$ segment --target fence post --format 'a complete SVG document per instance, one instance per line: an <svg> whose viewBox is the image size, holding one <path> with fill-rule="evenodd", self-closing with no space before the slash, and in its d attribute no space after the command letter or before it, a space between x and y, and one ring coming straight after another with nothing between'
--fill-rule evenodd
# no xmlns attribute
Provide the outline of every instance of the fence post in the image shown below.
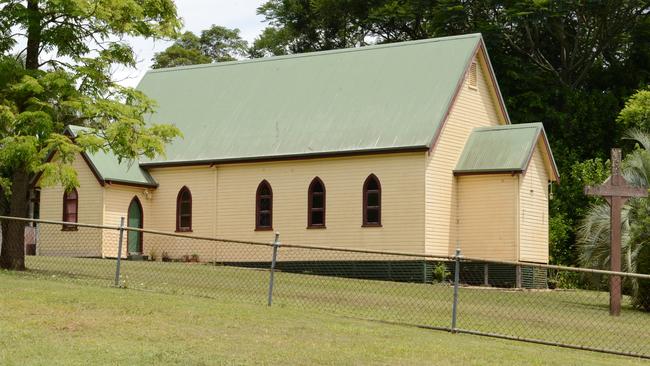
<svg viewBox="0 0 650 366"><path fill-rule="evenodd" d="M457 248L455 254L454 285L453 295L452 314L451 332L454 333L456 332L457 317L458 297L458 291L460 279L460 266L461 252L459 248Z"/></svg>
<svg viewBox="0 0 650 366"><path fill-rule="evenodd" d="M279 232L276 232L274 242L273 241L272 258L270 272L269 288L268 293L268 306L272 306L272 301L274 282L274 275L277 258L277 252L280 245L279 236Z"/></svg>
<svg viewBox="0 0 650 366"><path fill-rule="evenodd" d="M37 222L34 223L35 231L35 254L36 256L40 255L39 235L40 227Z"/></svg>
<svg viewBox="0 0 650 366"><path fill-rule="evenodd" d="M118 248L117 258L116 265L115 281L114 283L115 287L119 287L120 272L121 260L123 241L124 226L125 218L121 217L119 229Z"/></svg>

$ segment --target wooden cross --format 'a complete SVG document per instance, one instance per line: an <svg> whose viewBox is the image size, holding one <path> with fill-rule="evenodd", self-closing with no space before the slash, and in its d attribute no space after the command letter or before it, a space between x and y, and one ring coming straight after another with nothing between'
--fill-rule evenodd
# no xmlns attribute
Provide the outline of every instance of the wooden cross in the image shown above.
<svg viewBox="0 0 650 366"><path fill-rule="evenodd" d="M633 187L629 185L622 175L620 170L621 158L621 149L614 147L611 151L611 176L600 186L586 186L583 192L587 195L600 196L605 198L610 206L610 241L611 245L610 258L610 263L611 271L621 272L621 214L622 208L629 197L646 197L648 194L648 189L641 187ZM620 315L621 305L621 276L610 276L610 315L616 316Z"/></svg>

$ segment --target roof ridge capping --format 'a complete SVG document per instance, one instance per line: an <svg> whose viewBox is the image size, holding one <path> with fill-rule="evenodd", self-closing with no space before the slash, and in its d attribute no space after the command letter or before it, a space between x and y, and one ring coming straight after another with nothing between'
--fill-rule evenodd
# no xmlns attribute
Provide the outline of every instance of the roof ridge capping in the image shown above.
<svg viewBox="0 0 650 366"><path fill-rule="evenodd" d="M356 47L350 47L337 49L299 53L279 56L274 56L223 62L193 65L180 66L156 69L150 69L145 73L160 73L177 71L194 69L222 67L255 63L279 61L280 60L331 55L344 53L369 51L388 48L395 48L421 44L442 42L468 38L474 38L481 41L483 38L481 33L471 33L467 34L439 37L390 43L375 44Z"/></svg>

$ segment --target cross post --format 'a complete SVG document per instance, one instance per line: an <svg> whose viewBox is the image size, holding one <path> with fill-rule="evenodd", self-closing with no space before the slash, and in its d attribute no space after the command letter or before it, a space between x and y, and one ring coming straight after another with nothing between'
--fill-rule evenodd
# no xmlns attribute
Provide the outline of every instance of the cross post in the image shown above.
<svg viewBox="0 0 650 366"><path fill-rule="evenodd" d="M646 197L648 194L647 188L630 186L621 174L621 149L614 147L611 151L611 176L600 186L586 186L583 192L587 195L604 197L610 206L610 265L611 271L617 272L621 272L621 213L623 206L629 197ZM610 278L610 315L619 317L621 308L621 276L612 275Z"/></svg>

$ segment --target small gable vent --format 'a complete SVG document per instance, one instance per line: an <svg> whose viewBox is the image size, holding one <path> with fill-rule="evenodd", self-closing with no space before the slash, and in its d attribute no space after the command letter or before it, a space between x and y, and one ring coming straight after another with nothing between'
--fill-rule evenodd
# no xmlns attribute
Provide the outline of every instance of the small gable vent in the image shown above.
<svg viewBox="0 0 650 366"><path fill-rule="evenodd" d="M473 89L477 89L477 77L478 79L477 72L477 64L476 62L472 62L470 66L468 78L468 84L469 88Z"/></svg>

